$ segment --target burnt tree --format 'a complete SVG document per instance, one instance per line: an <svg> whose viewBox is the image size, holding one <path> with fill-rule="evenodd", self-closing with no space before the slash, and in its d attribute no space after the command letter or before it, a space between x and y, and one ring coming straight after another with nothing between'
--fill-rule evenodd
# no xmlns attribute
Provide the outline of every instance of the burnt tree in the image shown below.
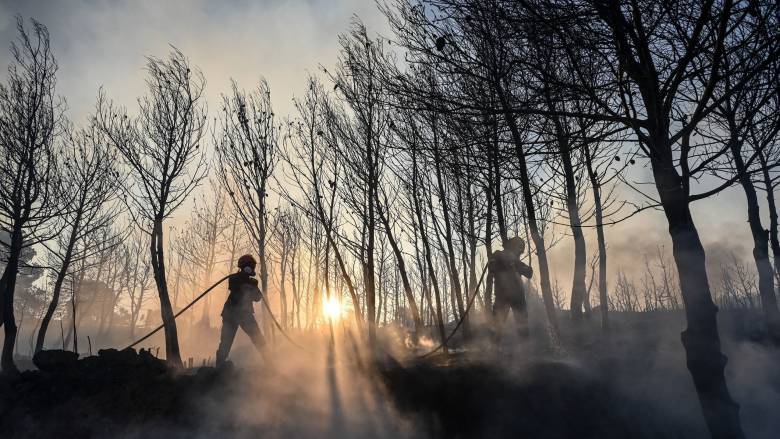
<svg viewBox="0 0 780 439"><path fill-rule="evenodd" d="M49 34L46 27L34 21L32 34L28 33L20 16L17 20L18 41L11 45L11 63L8 69L7 83L0 85L0 227L7 235L8 240L1 243L6 250L7 259L0 282L0 315L5 334L1 362L3 371L12 372L18 371L12 359L17 330L14 314L14 296L22 253L24 249L48 239L51 232L48 228L52 219L60 215L58 164L60 158L55 146L55 141L61 131L63 102L55 96L56 73L58 66L50 47Z"/></svg>
<svg viewBox="0 0 780 439"><path fill-rule="evenodd" d="M201 72L192 66L181 52L174 48L166 60L148 56L146 65L148 94L140 99L138 116L129 117L124 109L118 108L107 102L104 93L99 96L96 118L99 126L107 135L111 143L120 153L130 171L130 178L123 195L135 223L149 236L150 261L160 302L166 348L166 359L173 367L182 367L177 328L169 295L165 261L164 221L184 202L206 175L206 157L200 149L206 123L206 109L203 96L205 80Z"/></svg>

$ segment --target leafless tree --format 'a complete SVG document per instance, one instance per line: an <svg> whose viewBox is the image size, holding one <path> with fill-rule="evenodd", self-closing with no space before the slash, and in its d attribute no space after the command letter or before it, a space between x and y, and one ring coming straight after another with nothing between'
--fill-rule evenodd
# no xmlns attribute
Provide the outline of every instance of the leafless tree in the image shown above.
<svg viewBox="0 0 780 439"><path fill-rule="evenodd" d="M387 145L390 135L390 111L383 103L387 101L380 74L389 56L382 46L382 42L369 37L363 24L355 21L350 32L340 37L341 55L336 68L330 75L338 98L344 106L334 105L329 107L327 122L339 141L333 145L338 156L350 178L343 181L340 187L340 194L354 219L355 229L360 231L349 247L360 263L366 298L366 317L370 345L375 347L377 310L376 255L377 227L380 223L377 207Z"/></svg>
<svg viewBox="0 0 780 439"><path fill-rule="evenodd" d="M129 339L135 338L135 330L138 322L141 315L141 311L148 298L146 293L150 286L151 281L150 274L152 270L149 260L145 255L144 247L146 244L144 234L138 233L130 242L122 246L120 257L122 270L120 280L122 287L126 292L128 302L127 306L129 310Z"/></svg>
<svg viewBox="0 0 780 439"><path fill-rule="evenodd" d="M216 168L219 181L227 192L237 214L241 219L258 255L258 261L262 291L266 292L268 288L269 276L267 244L271 231L269 224L272 211L269 207L269 198L274 170L279 160L280 129L271 105L270 88L265 80L261 80L256 89L249 92L241 90L237 83L233 82L230 95L223 96L220 114L214 136L216 155Z"/></svg>
<svg viewBox="0 0 780 439"><path fill-rule="evenodd" d="M554 334L558 332L557 317L552 296L545 236L541 233L534 200L532 160L534 153L528 138L528 120L519 118L516 110L524 93L518 72L519 63L515 63L512 39L505 36L515 33L505 19L506 15L496 2L486 2L471 0L438 0L429 2L430 9L403 1L395 2L395 8L384 7L397 41L408 53L406 61L422 69L426 68L436 72L437 78L443 85L437 90L427 90L419 85L426 83L413 76L395 79L393 91L415 102L418 110L431 109L444 113L478 116L497 116L507 134L503 139L509 146L513 163L514 178L520 187L527 224L538 264L538 277L549 323ZM463 88L456 85L480 82L483 88Z"/></svg>
<svg viewBox="0 0 780 439"><path fill-rule="evenodd" d="M780 162L780 94L776 93L774 97L763 107L757 120L750 126L744 140L750 149L755 152L758 159L757 165L760 170L759 174L754 176L756 188L763 192L766 198L769 222L768 238L773 257L773 266L776 279L776 284L780 284L780 238L778 234L778 212L775 192L780 181L778 169ZM776 70L780 68L780 62L772 67ZM777 83L775 89L780 89Z"/></svg>
<svg viewBox="0 0 780 439"><path fill-rule="evenodd" d="M735 48L723 57L721 69L725 78L715 89L713 95L718 104L714 110L711 124L697 128L698 134L729 151L724 170L717 162L712 167L712 172L723 179L730 180L735 173L745 195L747 206L747 218L754 244L753 256L759 280L758 284L764 316L770 336L776 344L780 341L780 312L775 294L774 274L769 255L769 245L770 237L762 223L757 192L753 176L762 170L759 155L777 133L772 128L758 135L754 129L757 124L768 125L760 119L774 116L765 114L766 109L777 99L780 70L768 67L763 74L755 75L756 65L762 63L765 56L771 56L776 49L769 46L775 42L758 39L750 44L735 44ZM747 18L741 30L729 36L729 40L744 38L744 33L752 32L763 33L761 27L767 25L764 21ZM771 165L767 163L763 171L772 172ZM766 50L759 50L754 46L766 46Z"/></svg>
<svg viewBox="0 0 780 439"><path fill-rule="evenodd" d="M639 310L639 297L635 286L631 280L621 271L619 271L617 277L614 290L612 297L612 308L617 311L628 312L635 312Z"/></svg>
<svg viewBox="0 0 780 439"><path fill-rule="evenodd" d="M557 10L532 7L523 11L540 17L558 39L586 51L585 57L566 57L570 69L580 77L572 89L585 94L598 105L598 114L587 115L593 118L618 122L631 129L639 144L643 155L649 159L658 196L654 204L660 205L667 217L685 307L688 326L682 336L692 377L699 396L705 419L713 437L743 437L737 406L730 395L723 372L725 361L721 350L716 318L717 308L713 302L705 266L705 253L690 211L690 204L720 191L738 181L738 174L718 185L692 194L692 185L710 163L727 153L723 148L713 148L693 135L729 95L714 92L730 79L735 80L732 90L739 90L780 56L776 33L770 42L755 44L757 34L746 30L750 23L770 21L776 7L768 5L753 9L742 3L697 2L682 0L660 5L650 2L624 2L613 0L593 3L570 1ZM743 58L763 60L746 67L746 74L736 77L723 68L727 54L746 48ZM602 83L598 88L580 73L593 64L603 66ZM566 19L571 10L593 13L594 20ZM604 89L616 91L616 95L604 95Z"/></svg>
<svg viewBox="0 0 780 439"><path fill-rule="evenodd" d="M212 184L212 190L210 196L197 199L196 203L191 212L190 217L184 226L183 236L176 240L174 246L178 255L182 256L178 263L186 262L188 270L198 277L193 287L200 289L208 288L212 284L214 275L221 255L219 254L224 240L224 235L231 225L229 216L225 216L228 201L226 195L218 189L217 184ZM205 327L210 327L209 318L211 303L208 295L204 300L201 317L201 321ZM237 256L233 255L229 264L233 264Z"/></svg>
<svg viewBox="0 0 780 439"><path fill-rule="evenodd" d="M728 262L721 263L721 282L718 300L718 304L725 309L754 309L760 300L760 295L758 289L758 280L756 274L751 271L747 265L743 263L733 254L731 254Z"/></svg>
<svg viewBox="0 0 780 439"><path fill-rule="evenodd" d="M662 246L658 246L654 255L645 255L645 269L642 280L644 296L644 308L646 311L655 310L676 310L680 308L680 294L679 289L674 279L676 275L673 268L669 266L669 262Z"/></svg>
<svg viewBox="0 0 780 439"><path fill-rule="evenodd" d="M150 238L150 259L161 307L161 315L164 326L167 361L176 368L182 366L176 325L169 296L164 253L164 222L185 200L207 174L206 156L200 149L206 123L206 109L203 95L205 80L201 72L193 67L179 50L174 48L166 59L148 57L146 66L148 95L139 99L139 113L135 118L128 117L125 110L107 102L102 91L99 97L96 117L97 123L120 153L132 174L124 196L134 221Z"/></svg>
<svg viewBox="0 0 780 439"><path fill-rule="evenodd" d="M299 189L297 194L285 193L285 197L302 211L310 222L310 250L314 250L313 258L308 259L313 270L307 271L307 279L313 274L315 279L309 279L309 289L314 291L309 300L309 323L313 324L318 305L320 264L324 265L325 294L330 295L330 262L332 257L338 269L338 273L347 288L352 302L356 326L362 331L363 316L354 275L349 268L345 250L340 241L339 225L336 221L336 214L340 209L340 200L337 195L344 176L342 167L336 157L334 145L339 141L332 124L328 120L333 102L320 83L310 77L305 97L295 100L298 118L292 124L284 154L285 163L288 170L287 176L291 181L291 186ZM323 234L327 244L323 253L317 245L314 238Z"/></svg>
<svg viewBox="0 0 780 439"><path fill-rule="evenodd" d="M61 174L63 190L71 196L67 198L68 205L63 215L58 218L57 227L61 232L56 239L51 254L56 264L56 274L51 301L41 323L36 342L35 353L43 349L48 326L58 305L63 283L73 264L77 264L100 253L106 246L111 247L119 242L121 235L107 234L108 241L96 246L90 245L90 240L99 230L112 226L120 212L116 198L117 190L122 183L116 168L116 157L114 152L110 150L104 134L94 127L69 133ZM100 271L104 267L101 260ZM98 273L96 281L102 276Z"/></svg>
<svg viewBox="0 0 780 439"><path fill-rule="evenodd" d="M5 332L1 363L4 371L13 372L17 370L13 360L13 353L17 330L14 315L14 294L22 249L47 240L50 220L59 215L61 207L56 201L58 197L58 172L57 165L59 158L55 144L61 129L63 101L55 96L57 63L51 50L48 29L34 20L32 34L28 33L21 18L17 17L18 41L11 45L11 62L8 72L7 83L0 85L0 188L0 228L8 234L8 241L2 241L8 256L0 283L1 316Z"/></svg>

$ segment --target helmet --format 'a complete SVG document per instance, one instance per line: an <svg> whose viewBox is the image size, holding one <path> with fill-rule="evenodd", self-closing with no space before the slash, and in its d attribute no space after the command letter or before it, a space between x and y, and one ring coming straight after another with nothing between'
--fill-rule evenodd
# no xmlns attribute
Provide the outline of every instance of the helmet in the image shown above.
<svg viewBox="0 0 780 439"><path fill-rule="evenodd" d="M518 237L513 237L506 240L504 244L504 248L513 250L519 253L523 252L525 248L525 242L522 238Z"/></svg>
<svg viewBox="0 0 780 439"><path fill-rule="evenodd" d="M249 266L253 267L257 265L257 263L255 259L252 255L248 254L245 254L238 259L237 265L239 269Z"/></svg>

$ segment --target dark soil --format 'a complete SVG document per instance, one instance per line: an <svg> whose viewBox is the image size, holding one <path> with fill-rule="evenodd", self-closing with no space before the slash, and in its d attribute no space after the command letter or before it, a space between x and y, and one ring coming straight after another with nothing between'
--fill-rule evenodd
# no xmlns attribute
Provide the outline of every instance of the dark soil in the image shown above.
<svg viewBox="0 0 780 439"><path fill-rule="evenodd" d="M355 418L382 418L381 437L465 438L705 438L707 434L685 364L679 341L679 315L646 315L619 322L624 330L614 335L608 349L596 336L565 344L582 348L562 355L525 355L522 350L507 354L479 354L479 346L472 346L469 355L434 356L423 360L380 361L375 368L342 364L337 375L332 363L295 360L290 353L276 353L287 362L277 366L277 372L261 368L203 368L174 372L148 352L101 350L98 355L80 359L61 351L48 351L34 359L39 370L28 370L16 375L0 376L0 437L23 438L72 437L76 438L237 437L380 437L355 428ZM775 438L779 422L774 414L780 395L776 349L762 345L754 329L724 322L722 332L732 340L724 346L730 358L728 376L734 396L742 405L742 420L749 438ZM390 403L390 410L362 409L360 399L350 393L363 382L368 383L369 392ZM319 430L320 420L314 419L340 403L340 412L329 413L342 418L330 432ZM251 413L265 414L265 418L253 424L235 413L241 404L254 405ZM406 425L396 433L386 427L402 423ZM307 384L320 379L320 387ZM274 430L281 421L285 427Z"/></svg>
<svg viewBox="0 0 780 439"><path fill-rule="evenodd" d="M441 357L403 367L389 365L375 372L401 414L413 419L420 427L420 436L441 438L500 437L567 438L696 437L683 426L658 417L649 407L621 396L604 383L567 364L559 362L542 362L524 367L521 376L454 356L445 364ZM0 429L6 437L34 438L67 437L177 437L184 431L197 432L202 419L196 403L204 394L225 395L230 387L240 385L239 372L233 369L200 368L190 374L174 374L159 360L147 352L104 350L97 356L76 360L61 352L48 352L50 359L36 361L43 370L32 370L0 379ZM240 430L237 426L225 425L219 430L227 436Z"/></svg>
<svg viewBox="0 0 780 439"><path fill-rule="evenodd" d="M28 370L12 376L5 375L0 378L0 437L39 438L70 437L76 438L109 437L126 433L143 425L165 424L173 427L197 424L195 408L191 405L195 395L228 385L232 378L230 370L218 372L211 368L203 368L194 374L172 374L163 362L146 351L137 353L133 350L118 351L111 349L100 351L98 355L74 361L61 354L58 359L48 359L38 366L46 370Z"/></svg>
<svg viewBox="0 0 780 439"><path fill-rule="evenodd" d="M697 437L686 425L665 419L641 402L632 400L607 384L566 363L545 361L526 365L520 377L482 364L454 364L445 368L422 363L403 369L386 370L382 374L401 411L420 416L428 430L429 437L464 438L478 437L507 438L677 438Z"/></svg>

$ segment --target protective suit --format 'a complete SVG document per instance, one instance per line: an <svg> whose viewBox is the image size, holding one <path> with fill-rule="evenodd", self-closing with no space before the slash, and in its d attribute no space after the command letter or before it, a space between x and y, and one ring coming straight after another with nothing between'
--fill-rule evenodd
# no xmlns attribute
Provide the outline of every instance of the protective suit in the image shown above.
<svg viewBox="0 0 780 439"><path fill-rule="evenodd" d="M494 279L495 291L495 300L493 309L494 331L494 339L498 341L502 329L511 307L521 338L527 338L529 334L528 323L527 304L521 276L531 279L533 273L532 268L520 260L525 247L524 241L520 238L515 237L507 240L503 250L495 251L489 258L488 267Z"/></svg>
<svg viewBox="0 0 780 439"><path fill-rule="evenodd" d="M252 256L246 255L239 259L239 267L240 271L230 276L228 280L229 295L225 303L221 314L223 321L219 346L216 355L216 365L221 365L227 360L234 338L239 327L249 336L258 351L262 354L262 349L265 344L265 340L254 317L253 302L261 300L262 294L258 286L258 280L253 277L256 264Z"/></svg>

